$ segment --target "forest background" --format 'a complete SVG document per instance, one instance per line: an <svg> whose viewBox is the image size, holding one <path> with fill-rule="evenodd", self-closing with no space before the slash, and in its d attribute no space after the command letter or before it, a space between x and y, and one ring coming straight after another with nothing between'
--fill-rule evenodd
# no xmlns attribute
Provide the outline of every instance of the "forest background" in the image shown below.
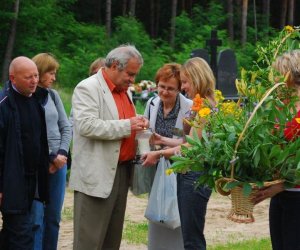
<svg viewBox="0 0 300 250"><path fill-rule="evenodd" d="M4 83L8 77L8 67L12 58L21 55L31 57L40 52L49 52L55 55L60 63L60 68L57 79L59 87L73 89L75 85L88 76L88 68L91 62L98 57L103 57L113 48L121 44L127 43L134 44L142 53L145 63L136 80L139 81L143 79L153 80L156 70L165 63L170 62L182 63L189 58L192 50L198 48L207 48L206 42L210 37L211 30L216 29L223 44L218 49L230 48L235 51L239 67L246 68L256 60L255 48L257 44L264 44L277 34L285 25L295 25L300 22L300 16L295 15L300 12L300 3L293 0L197 0L73 0L0 0L0 62L1 76L0 83Z"/></svg>

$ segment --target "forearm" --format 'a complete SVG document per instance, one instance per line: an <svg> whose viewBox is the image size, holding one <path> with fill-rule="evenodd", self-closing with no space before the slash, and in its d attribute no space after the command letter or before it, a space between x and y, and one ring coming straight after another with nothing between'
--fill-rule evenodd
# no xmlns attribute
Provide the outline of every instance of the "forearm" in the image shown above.
<svg viewBox="0 0 300 250"><path fill-rule="evenodd" d="M163 156L164 157L168 159L174 155L175 155L179 154L181 149L181 145L178 145L178 146L170 148L168 148L157 151L158 153L158 159Z"/></svg>
<svg viewBox="0 0 300 250"><path fill-rule="evenodd" d="M175 147L182 144L183 143L183 139L181 138L174 138L162 137L162 141L161 139L163 145L170 147Z"/></svg>

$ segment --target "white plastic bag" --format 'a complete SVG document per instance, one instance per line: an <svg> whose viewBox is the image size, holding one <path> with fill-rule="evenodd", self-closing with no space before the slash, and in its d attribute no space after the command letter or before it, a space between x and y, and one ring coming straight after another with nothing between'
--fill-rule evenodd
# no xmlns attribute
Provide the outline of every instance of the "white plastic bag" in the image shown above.
<svg viewBox="0 0 300 250"><path fill-rule="evenodd" d="M166 175L165 170L170 167L170 162L163 157L161 157L158 165L154 180L145 214L145 217L150 221L157 224L173 229L180 227L180 220L177 199L177 188L176 175L173 173L169 175Z"/></svg>

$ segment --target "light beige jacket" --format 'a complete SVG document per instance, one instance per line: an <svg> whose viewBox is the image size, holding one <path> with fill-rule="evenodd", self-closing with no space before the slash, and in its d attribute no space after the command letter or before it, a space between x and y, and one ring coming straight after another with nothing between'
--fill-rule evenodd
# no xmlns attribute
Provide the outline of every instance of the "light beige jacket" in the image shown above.
<svg viewBox="0 0 300 250"><path fill-rule="evenodd" d="M70 188L88 195L97 197L106 198L110 195L112 188L116 172L120 150L121 142L122 138L130 136L131 132L130 119L119 120L118 110L112 95L103 77L101 69L98 73L84 80L77 85L73 93L72 102L74 124L73 131L73 153L72 166L70 178Z"/></svg>

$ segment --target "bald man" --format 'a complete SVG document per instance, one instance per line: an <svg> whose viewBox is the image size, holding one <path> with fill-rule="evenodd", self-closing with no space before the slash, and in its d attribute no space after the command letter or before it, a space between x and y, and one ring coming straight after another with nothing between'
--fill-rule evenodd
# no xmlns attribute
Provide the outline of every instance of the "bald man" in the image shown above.
<svg viewBox="0 0 300 250"><path fill-rule="evenodd" d="M47 202L47 174L49 165L47 137L44 111L41 104L34 93L37 86L39 77L37 68L34 62L30 59L26 57L17 57L11 63L9 69L9 80L6 84L4 89L0 92L0 209L2 214L3 220L2 232L4 245L0 249L6 249L31 250L33 246L32 219L30 213L31 206L34 199L37 199L43 202Z"/></svg>

